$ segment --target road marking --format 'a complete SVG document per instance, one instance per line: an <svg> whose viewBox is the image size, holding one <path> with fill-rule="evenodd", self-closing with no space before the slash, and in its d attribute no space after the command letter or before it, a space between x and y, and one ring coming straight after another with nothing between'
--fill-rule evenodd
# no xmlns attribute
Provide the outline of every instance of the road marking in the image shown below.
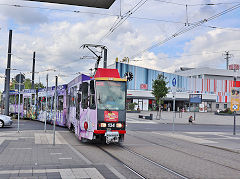
<svg viewBox="0 0 240 179"><path fill-rule="evenodd" d="M60 160L72 160L72 158L70 157L68 158L57 158Z"/></svg>
<svg viewBox="0 0 240 179"><path fill-rule="evenodd" d="M164 136L169 137L175 138L187 141L200 144L206 144L219 143L214 141L208 140L207 140L195 137L183 135L182 134L170 133L164 133L152 132L152 133Z"/></svg>
<svg viewBox="0 0 240 179"><path fill-rule="evenodd" d="M154 122L150 120L143 120L133 119L127 118L127 123L142 123L146 124L144 123L151 124L157 124L157 122Z"/></svg>
<svg viewBox="0 0 240 179"><path fill-rule="evenodd" d="M32 150L32 148L10 148L8 149L19 150Z"/></svg>
<svg viewBox="0 0 240 179"><path fill-rule="evenodd" d="M50 155L61 155L63 153L50 153Z"/></svg>

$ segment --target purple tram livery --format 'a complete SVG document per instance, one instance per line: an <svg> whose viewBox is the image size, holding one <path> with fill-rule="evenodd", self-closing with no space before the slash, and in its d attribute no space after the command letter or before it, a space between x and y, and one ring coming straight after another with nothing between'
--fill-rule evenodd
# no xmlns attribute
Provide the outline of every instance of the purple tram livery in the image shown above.
<svg viewBox="0 0 240 179"><path fill-rule="evenodd" d="M68 97L67 104L68 108L67 117L67 126L69 129L74 131L79 140L94 140L98 139L101 140L106 141L107 144L115 142L123 141L126 133L126 88L126 79L121 79L117 69L103 69L99 68L96 72L95 77L90 77L83 74L80 75L71 81L68 85Z"/></svg>
<svg viewBox="0 0 240 179"><path fill-rule="evenodd" d="M38 113L37 120L42 121L40 122L45 122L45 118L47 122L48 123L53 123L53 115L55 114L54 109L54 105L55 97L54 99L55 91L55 87L49 87L47 91L46 92L46 88L40 89L38 91ZM59 85L57 88L57 101L56 108L57 106L56 119L56 125L61 126L65 126L66 124L66 93L67 85Z"/></svg>
<svg viewBox="0 0 240 179"><path fill-rule="evenodd" d="M19 94L17 90L10 90L9 95L10 96L9 101L9 112L11 116L15 115L16 117L18 114L18 102ZM22 119L23 115L23 106L22 99L23 95L24 94L20 93L20 116Z"/></svg>
<svg viewBox="0 0 240 179"><path fill-rule="evenodd" d="M36 119L36 90L34 89L25 89L22 91L23 99L23 112L22 110L23 116L21 117L31 119Z"/></svg>
<svg viewBox="0 0 240 179"><path fill-rule="evenodd" d="M21 118L36 119L36 90L28 89L24 89L24 90L20 92L20 116ZM9 109L10 115L17 115L18 113L18 101L19 95L18 91L13 91L15 90L11 91L10 92L10 100Z"/></svg>

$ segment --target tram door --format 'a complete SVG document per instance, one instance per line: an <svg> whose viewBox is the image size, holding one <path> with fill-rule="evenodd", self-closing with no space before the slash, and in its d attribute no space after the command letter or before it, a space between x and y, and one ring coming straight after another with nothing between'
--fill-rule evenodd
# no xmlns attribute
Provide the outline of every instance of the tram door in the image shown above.
<svg viewBox="0 0 240 179"><path fill-rule="evenodd" d="M25 98L24 99L24 117L26 118L30 118L30 116L29 115L31 102L29 101L32 100L28 97L27 97Z"/></svg>
<svg viewBox="0 0 240 179"><path fill-rule="evenodd" d="M76 98L76 119L79 120L80 120L80 109L81 95L81 90L80 92L81 88L81 84L79 87L79 90L77 91Z"/></svg>

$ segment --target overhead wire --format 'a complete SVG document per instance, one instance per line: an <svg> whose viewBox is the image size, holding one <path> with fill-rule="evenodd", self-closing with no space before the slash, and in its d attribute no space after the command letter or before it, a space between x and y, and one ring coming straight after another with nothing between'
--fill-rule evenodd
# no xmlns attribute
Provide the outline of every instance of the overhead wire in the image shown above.
<svg viewBox="0 0 240 179"><path fill-rule="evenodd" d="M116 21L115 21L110 29L99 41L100 42L109 36L119 27L134 13L148 1L149 0L140 0L133 8L122 15L118 17L117 17Z"/></svg>
<svg viewBox="0 0 240 179"><path fill-rule="evenodd" d="M208 3L194 4L188 4L188 6L210 6L223 5L232 4L236 4L240 3L240 2L222 2L224 3L219 2L217 3ZM177 5L182 6L186 6L186 4L182 3L173 2L169 1L159 0L153 0L155 1L164 3L169 4Z"/></svg>
<svg viewBox="0 0 240 179"><path fill-rule="evenodd" d="M166 22L173 23L184 24L184 22L171 21L167 20L156 19L140 17L133 17L129 15L131 15L138 10L141 6L147 2L147 0L141 0L129 11L122 16L126 15L126 19L122 22L117 22L120 16L118 15L102 13L86 12L84 12L76 10L69 10L53 8L49 8L32 6L18 5L4 4L0 4L1 5L16 7L29 8L39 9L48 10L60 11L67 12L81 13L90 14L101 15L112 16L117 17L117 19L113 25L113 28L109 29L112 31L111 33L119 27L127 18L131 18L145 20L149 20ZM224 28L212 26L204 26L207 27L214 29L219 28L217 29L222 29L238 31L238 30L228 28ZM160 2L170 3L171 4L182 5L186 6L186 4L176 3L165 1L157 0ZM214 5L227 4L231 4L236 3L238 2L234 2L230 3L230 2L228 3L215 3ZM196 5L212 5L214 4L195 4ZM182 31L183 30L179 30L179 31L175 33L176 35ZM194 4L188 4L190 5L188 6L194 6ZM202 24L201 26L203 26ZM21 57L20 59L22 59Z"/></svg>
<svg viewBox="0 0 240 179"><path fill-rule="evenodd" d="M237 5L236 5L221 12L214 15L210 17L199 21L195 23L191 23L191 25L189 26L187 26L181 30L176 32L172 35L164 39L164 40L157 43L137 53L130 58L132 59L138 56L147 51L152 50L152 49L165 43L176 37L181 35L197 27L202 25L203 24L212 20L223 15L236 9L240 8L240 4L239 4Z"/></svg>

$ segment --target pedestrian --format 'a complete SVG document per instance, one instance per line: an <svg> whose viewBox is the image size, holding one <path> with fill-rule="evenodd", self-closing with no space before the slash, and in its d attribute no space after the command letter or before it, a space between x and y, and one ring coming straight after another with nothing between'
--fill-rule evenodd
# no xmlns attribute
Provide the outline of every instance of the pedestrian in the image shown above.
<svg viewBox="0 0 240 179"><path fill-rule="evenodd" d="M191 124L193 123L193 118L194 117L190 116L188 121L190 125Z"/></svg>

